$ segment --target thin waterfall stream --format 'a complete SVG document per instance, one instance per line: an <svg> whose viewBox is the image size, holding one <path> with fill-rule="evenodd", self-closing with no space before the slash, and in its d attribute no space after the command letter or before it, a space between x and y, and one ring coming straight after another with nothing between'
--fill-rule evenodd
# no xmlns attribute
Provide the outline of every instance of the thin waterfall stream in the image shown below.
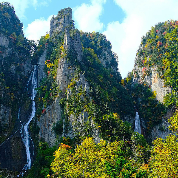
<svg viewBox="0 0 178 178"><path fill-rule="evenodd" d="M22 140L25 146L26 150L27 159L27 163L25 165L23 169L23 171L27 171L26 170L31 168L31 161L32 163L31 159L30 146L30 139L31 139L30 137L28 128L31 121L34 118L36 110L35 107L35 101L34 101L36 94L36 90L35 90L37 87L37 76L36 78L37 71L37 67L35 64L32 74L31 83L32 81L32 92L31 96L32 104L32 111L27 123L26 122L23 126L22 124L21 130L21 134Z"/></svg>
<svg viewBox="0 0 178 178"><path fill-rule="evenodd" d="M138 112L136 112L135 121L135 127L134 131L139 133L140 135L141 133L141 129L140 120Z"/></svg>

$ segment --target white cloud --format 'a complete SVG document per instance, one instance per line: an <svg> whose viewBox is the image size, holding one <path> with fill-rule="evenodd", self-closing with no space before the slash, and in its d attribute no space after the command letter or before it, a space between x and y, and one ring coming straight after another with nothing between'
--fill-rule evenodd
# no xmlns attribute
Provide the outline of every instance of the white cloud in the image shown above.
<svg viewBox="0 0 178 178"><path fill-rule="evenodd" d="M166 21L172 19L176 20L178 17L178 0L114 0L124 11L126 13L126 17L121 24L119 22L115 22L108 24L105 32L103 32L107 37L108 40L110 40L113 47L113 51L117 53L119 58L119 70L123 76L121 77L126 77L127 73L132 70L134 66L134 62L137 50L141 41L141 37L147 33L151 28L151 26L155 26L157 23Z"/></svg>
<svg viewBox="0 0 178 178"><path fill-rule="evenodd" d="M21 20L26 18L25 14L25 10L31 6L32 5L36 10L38 6L47 6L48 4L48 2L52 1L50 0L8 0L9 3L14 6L15 11L17 15Z"/></svg>
<svg viewBox="0 0 178 178"><path fill-rule="evenodd" d="M32 2L35 9L37 8L38 2L37 0L33 0L33 2Z"/></svg>
<svg viewBox="0 0 178 178"><path fill-rule="evenodd" d="M81 6L73 8L74 14L74 19L76 23L76 27L81 30L87 32L95 31L99 31L102 30L103 26L103 23L100 22L99 17L101 14L103 9L102 8L102 4L106 2L106 0L91 0L91 5L85 4L84 2Z"/></svg>
<svg viewBox="0 0 178 178"><path fill-rule="evenodd" d="M49 32L50 28L50 21L52 17L52 14L51 17L50 15L46 21L44 18L37 19L30 24L28 24L28 26L25 30L24 32L26 37L30 40L35 40L37 43L37 40L39 40L41 36L47 35L46 34L46 32Z"/></svg>
<svg viewBox="0 0 178 178"><path fill-rule="evenodd" d="M25 15L24 14L27 7L28 9L28 6L31 0L8 0L9 3L14 6L14 8L18 17L21 19L25 18Z"/></svg>

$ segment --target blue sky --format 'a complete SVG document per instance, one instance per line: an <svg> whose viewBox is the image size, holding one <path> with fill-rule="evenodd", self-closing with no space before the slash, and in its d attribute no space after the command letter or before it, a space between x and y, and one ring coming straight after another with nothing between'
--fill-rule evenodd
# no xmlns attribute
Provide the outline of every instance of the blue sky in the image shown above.
<svg viewBox="0 0 178 178"><path fill-rule="evenodd" d="M151 26L155 26L158 22L162 22L173 19L174 20L178 20L178 0L8 0L14 7L17 15L23 24L25 36L29 39L37 41L42 36L49 32L50 27L49 23L52 15L57 15L58 11L64 8L69 7L73 8L73 19L75 22L75 27L82 31L87 32L97 31L104 34L111 43L112 45L112 50L118 54L119 60L119 70L122 76L122 77L126 77L128 73L133 69L136 53L141 41L141 37L147 33L151 28Z"/></svg>

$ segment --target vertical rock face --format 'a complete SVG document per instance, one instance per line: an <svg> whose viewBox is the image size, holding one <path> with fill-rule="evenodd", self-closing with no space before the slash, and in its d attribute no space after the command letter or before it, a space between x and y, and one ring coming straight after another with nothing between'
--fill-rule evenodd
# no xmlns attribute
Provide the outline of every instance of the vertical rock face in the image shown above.
<svg viewBox="0 0 178 178"><path fill-rule="evenodd" d="M155 140L157 138L161 138L165 139L167 135L168 136L171 132L172 133L172 131L170 131L168 127L171 125L168 123L168 119L173 116L174 112L170 110L169 110L166 115L162 120L162 123L159 124L153 127L151 134L151 136L150 134L152 140Z"/></svg>
<svg viewBox="0 0 178 178"><path fill-rule="evenodd" d="M7 37L2 34L0 34L0 38L1 46L7 48L9 45L9 41ZM1 52L2 54L2 51ZM4 57L4 56L3 55L3 57Z"/></svg>
<svg viewBox="0 0 178 178"><path fill-rule="evenodd" d="M21 138L20 131L18 131L7 140L0 145L0 168L3 169L7 169L13 171L21 171L23 167L26 162L26 154L24 145Z"/></svg>
<svg viewBox="0 0 178 178"><path fill-rule="evenodd" d="M0 131L1 137L7 137L8 133L8 128L11 128L12 118L11 112L11 108L9 107L5 107L7 106L0 105ZM2 138L1 138L2 140L4 139ZM3 132L3 136L2 134Z"/></svg>
<svg viewBox="0 0 178 178"><path fill-rule="evenodd" d="M64 32L65 27L72 27L73 22L72 19L72 9L70 8L67 8L63 9L59 11L57 16L55 18L54 15L50 22L50 36L52 36L54 32Z"/></svg>
<svg viewBox="0 0 178 178"><path fill-rule="evenodd" d="M75 67L73 67L71 63L65 58L65 53L70 52L75 56L76 60L81 61L82 57L82 47L80 37L80 32L74 28L72 18L72 8L66 8L59 11L57 16L52 18L50 24L50 36L53 37L57 34L59 35L64 33L64 40L63 47L65 52L61 54L63 57L59 59L57 71L57 76L56 80L62 93L62 97L67 88L67 97L69 96L71 91L67 87L71 81L72 78L74 78L75 71ZM59 102L59 97L55 102L46 109L44 114L40 118L38 124L40 130L39 137L45 141L51 146L55 145L56 140L56 136L53 128L56 123L62 120L62 111ZM82 125L84 121L87 116L87 113L83 112L79 116L77 121L78 123L76 126L74 123L74 117L71 115L69 119L69 125L70 129L67 131L63 124L63 136L74 137L75 130L82 131ZM76 83L77 87L82 86L88 93L90 87L84 76L85 75L80 74ZM42 69L45 62L45 51L41 57L40 56L39 63L39 71L38 69L39 76L38 80L41 80L43 75ZM98 131L94 129L95 138L96 142L99 142L99 135ZM95 123L90 123L93 125ZM75 54L72 53L75 52Z"/></svg>
<svg viewBox="0 0 178 178"><path fill-rule="evenodd" d="M31 45L28 40L24 37L22 29L23 25L15 14L14 8L8 3L4 2L5 3L0 3L0 63L0 156L0 168L6 168L10 170L19 171L22 169L26 158L23 144L21 140L20 129L21 125L20 124L21 116L18 116L19 107L23 108L23 120L25 121L28 117L28 111L30 106L29 97L27 89L27 82L29 78L30 74L32 70L31 57Z"/></svg>
<svg viewBox="0 0 178 178"><path fill-rule="evenodd" d="M156 67L152 67L151 70L151 72L148 76L147 74L144 78L143 75L145 74L145 70L146 70L144 67L140 68L142 67L135 66L133 72L134 77L133 81L136 82L142 82L140 83L144 82L148 83L148 84L151 88L153 92L155 92L157 100L163 103L164 96L166 96L166 94L171 93L171 88L167 87L164 86L164 80L160 78L159 77L157 72L157 68Z"/></svg>
<svg viewBox="0 0 178 178"><path fill-rule="evenodd" d="M37 123L40 129L39 136L40 139L44 139L50 146L54 146L56 142L56 136L53 129L54 124L61 119L61 108L59 103L59 99L56 99L56 100L52 105L47 108L45 113L40 117L40 119Z"/></svg>
<svg viewBox="0 0 178 178"><path fill-rule="evenodd" d="M66 89L69 83L73 77L74 75L74 67L71 66L73 65L69 63L65 57L63 59L62 57L59 61L57 72L57 82L60 86L60 89L65 92ZM71 50L73 48L76 53L76 57L78 61L81 61L82 55L82 47L80 39L80 35L79 31L76 31L76 32L72 39L72 37L70 37L69 32L68 30L65 31L64 40L64 49L67 51Z"/></svg>
<svg viewBox="0 0 178 178"><path fill-rule="evenodd" d="M171 88L167 87L164 86L164 80L159 77L156 66L151 67L149 75L145 75L147 69L144 67L138 67L137 64L134 68L133 72L134 78L133 77L133 82L137 82L141 83L146 82L154 93L155 93L156 97L156 98L159 102L163 103L164 99L164 96L166 96L166 94L171 93ZM154 140L157 138L161 138L165 139L171 132L168 128L170 124L168 123L168 119L173 116L173 112L172 111L168 111L166 115L162 117L162 122L159 124L155 125L151 131L151 134L146 136L148 139L153 141ZM146 130L146 127L143 121L144 120L141 120L142 132L143 134L143 130Z"/></svg>
<svg viewBox="0 0 178 178"><path fill-rule="evenodd" d="M40 82L44 77L45 79L46 75L44 71L46 56L46 50L45 50L40 58L39 57L38 64L38 87Z"/></svg>

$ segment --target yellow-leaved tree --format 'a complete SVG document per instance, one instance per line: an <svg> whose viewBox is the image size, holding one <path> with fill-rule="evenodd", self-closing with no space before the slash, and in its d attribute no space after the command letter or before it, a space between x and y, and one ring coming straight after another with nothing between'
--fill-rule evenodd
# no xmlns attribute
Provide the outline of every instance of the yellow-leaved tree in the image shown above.
<svg viewBox="0 0 178 178"><path fill-rule="evenodd" d="M174 116L169 119L169 123L172 125L168 128L173 131L174 134L171 134L167 136L165 140L164 140L161 138L157 138L157 139L153 141L154 146L151 152L151 156L149 164L150 172L149 177L155 177L166 178L170 177L177 178L178 176L178 111L176 111L174 115Z"/></svg>
<svg viewBox="0 0 178 178"><path fill-rule="evenodd" d="M81 145L78 145L76 149L75 148L75 153L72 153L70 149L66 145L62 144L61 144L59 148L55 153L55 158L51 165L51 170L55 173L52 177L56 176L59 177L99 177L104 178L109 176L106 173L106 168L105 170L104 165L106 160L110 162L114 165L115 164L112 160L117 156L118 145L121 143L116 141L112 143L107 143L106 141L102 140L97 145L94 141L93 138L89 137L83 141Z"/></svg>

